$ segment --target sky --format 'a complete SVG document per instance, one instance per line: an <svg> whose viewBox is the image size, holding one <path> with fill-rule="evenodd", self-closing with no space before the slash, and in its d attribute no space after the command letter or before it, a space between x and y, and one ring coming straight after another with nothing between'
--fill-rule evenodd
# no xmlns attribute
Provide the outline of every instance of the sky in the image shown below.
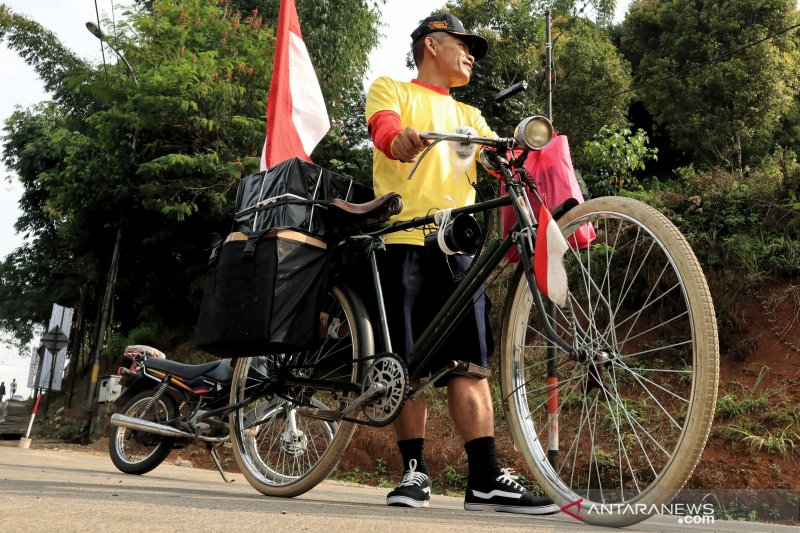
<svg viewBox="0 0 800 533"><path fill-rule="evenodd" d="M410 43L410 33L422 18L445 4L446 0L389 0L382 9L383 37L370 59L371 70L364 82L366 88L376 76L385 75L399 79L411 80L415 74L404 66ZM55 33L62 42L80 56L97 63L101 61L100 42L85 28L85 21L96 21L95 0L0 0L14 12L28 16ZM32 69L15 53L0 43L0 128L17 106L26 107L48 99L41 82ZM0 163L0 259L22 244L24 238L16 233L13 226L19 215L18 203L22 189L13 178L10 183L6 178L10 173ZM0 381L10 382L15 377L19 385L18 393L25 395L29 360L27 356L21 358L15 352L0 345ZM101 19L111 18L112 10L119 18L125 5L130 4L130 0L96 0ZM630 1L619 1L617 18L621 20ZM107 59L112 52L106 51Z"/></svg>

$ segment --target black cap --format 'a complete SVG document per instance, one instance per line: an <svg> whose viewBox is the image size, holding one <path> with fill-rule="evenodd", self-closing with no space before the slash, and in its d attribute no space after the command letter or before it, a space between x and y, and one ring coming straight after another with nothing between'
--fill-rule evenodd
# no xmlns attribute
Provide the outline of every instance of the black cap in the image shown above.
<svg viewBox="0 0 800 533"><path fill-rule="evenodd" d="M444 13L427 17L421 23L411 34L412 42L415 42L426 35L436 32L445 32L459 37L469 46L470 52L476 61L481 59L486 55L488 48L488 42L483 38L474 34L467 32L462 23L458 18L448 13Z"/></svg>

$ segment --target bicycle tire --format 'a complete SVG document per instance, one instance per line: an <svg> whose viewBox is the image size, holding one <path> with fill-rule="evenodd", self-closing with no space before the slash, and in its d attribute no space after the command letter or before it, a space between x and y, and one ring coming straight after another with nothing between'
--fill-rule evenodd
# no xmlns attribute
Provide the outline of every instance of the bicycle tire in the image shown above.
<svg viewBox="0 0 800 533"><path fill-rule="evenodd" d="M646 204L624 197L606 197L589 200L566 213L557 223L567 239L589 222L597 235L589 247L571 246L564 258L570 293L564 310L545 300L545 309L560 336L589 355L582 363L548 346L524 273L518 269L509 289L502 328L501 383L505 411L515 445L521 451L541 487L565 512L587 523L618 527L634 524L659 511L685 485L700 458L712 424L719 378L719 349L716 321L711 295L699 262L682 234L665 216ZM546 381L548 352L558 371L554 381ZM569 329L570 313L582 329Z"/></svg>
<svg viewBox="0 0 800 533"><path fill-rule="evenodd" d="M292 497L305 493L327 478L337 465L356 429L352 422L332 422L304 416L294 410L296 405L286 398L274 396L257 400L230 414L230 431L234 457L243 475L256 490L267 496ZM328 317L327 336L319 349L307 355L316 358L315 377L350 379L357 384L362 371L356 358L373 354L373 341L372 332L364 306L353 292L343 287L334 287L328 293L323 311ZM232 404L246 398L248 384L255 377L254 373L275 356L262 356L262 358L239 358L235 366L230 399ZM306 390L311 405L319 409L330 409L345 403L344 397L334 398L327 392ZM291 428L291 418L295 421L296 430Z"/></svg>
<svg viewBox="0 0 800 533"><path fill-rule="evenodd" d="M176 439L117 426L113 426L109 435L109 454L114 465L121 471L128 474L139 475L149 472L161 464L169 454L172 449ZM134 418L142 418L158 423L177 417L178 408L173 398L167 394L162 395L155 405L145 414L144 410L153 397L155 390L146 390L134 395L120 412L126 416Z"/></svg>

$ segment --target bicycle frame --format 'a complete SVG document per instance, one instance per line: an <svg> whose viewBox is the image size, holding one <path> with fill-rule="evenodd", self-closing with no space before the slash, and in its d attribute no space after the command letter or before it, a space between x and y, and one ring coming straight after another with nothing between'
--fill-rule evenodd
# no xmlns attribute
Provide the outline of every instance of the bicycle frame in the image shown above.
<svg viewBox="0 0 800 533"><path fill-rule="evenodd" d="M583 203L568 202L553 211L561 232L573 245L563 259L570 291L562 308L539 293L533 268L538 226L531 204L537 188L524 169L525 151L509 162L507 141L501 140L479 154L483 167L499 173L506 190L502 197L447 211L453 217L512 207L516 225L507 237L486 243L451 294L410 347L411 371L391 347L376 251L387 234L437 224L438 213L385 226L345 224L343 245L332 264L339 265L321 310L319 347L281 355L275 361L258 358L237 362L231 387L231 437L234 455L248 481L264 495L289 497L305 493L329 475L346 449L357 423L378 427L394 423L407 399L413 399L450 373L486 378L488 372L474 365L451 360L439 341L454 334L463 312L473 307L473 297L491 283L515 244L521 260L511 280L503 314L500 355L496 359L504 409L512 439L545 492L559 505L569 507L579 500L591 506L575 509L580 521L615 526L633 525L650 514L625 510L632 505L658 506L671 500L693 472L710 432L719 380L719 346L713 302L700 265L683 235L662 213L634 199L618 197L596 198ZM437 353L447 357L436 361L442 368L423 378L419 369L428 367ZM441 134L435 138L469 144L470 136ZM593 513L598 506L614 511Z"/></svg>
<svg viewBox="0 0 800 533"><path fill-rule="evenodd" d="M507 191L506 196L451 210L451 216L483 212L509 205L513 206L518 223L505 239L492 241L484 250L454 292L421 335L417 338L412 349L412 368L421 369L433 357L435 348L447 335L462 314L471 305L472 297L486 281L514 244L519 248L520 257L537 310L541 316L546 317L544 300L535 282L532 259L535 239L535 229L527 215L530 206L522 192L522 185L512 180L510 175L504 177ZM385 344L384 351L391 352L385 309L380 286L374 249L369 254L378 303L379 319ZM371 234L376 237L434 223L434 214L429 216L395 223ZM545 320L544 325L549 338L555 346L562 349L571 357L577 357L577 351L558 335L549 320ZM437 379L450 371L450 367L444 367L421 386L411 389L409 399L413 399L434 383ZM410 376L411 381L419 377L419 370L415 370ZM521 225L529 226L520 230Z"/></svg>
<svg viewBox="0 0 800 533"><path fill-rule="evenodd" d="M514 179L511 169L519 167L519 163L526 158L529 149L525 149L511 165L501 166L498 172L506 187L506 195L460 208L452 209L451 216L484 212L511 205L518 223L504 240L493 240L483 251L458 285L456 289L412 347L412 367L416 369L409 377L410 383L419 378L419 371L434 355L437 347L472 304L472 297L479 290L515 243L519 249L520 260L538 312L543 317L549 316L545 311L545 302L536 284L532 261L537 227L534 221L533 210L525 192L525 184L522 179ZM393 352L388 327L385 306L374 248L370 247L367 255L372 275L383 347L375 353ZM360 392L353 389L353 384L326 379L312 379L286 374L280 380L280 386L297 386L345 392ZM435 224L435 214L394 223L379 229L348 237L347 239L369 238L376 239L388 234ZM437 134L428 132L423 135L435 140L432 145L443 140L478 142L507 150L514 146L514 139L487 139L454 134ZM579 352L557 334L550 320L544 319L544 328L548 338L552 342L551 353L558 347L574 360L579 358ZM455 369L450 362L420 385L409 389L408 399L412 399L434 384L440 378ZM273 381L254 394L258 397L278 383ZM224 412L229 412L248 402L249 398L238 404L227 406ZM551 364L548 376L557 377L556 368ZM375 392L363 391L355 403ZM528 180L531 191L538 197L535 186ZM413 169L408 179L414 175Z"/></svg>

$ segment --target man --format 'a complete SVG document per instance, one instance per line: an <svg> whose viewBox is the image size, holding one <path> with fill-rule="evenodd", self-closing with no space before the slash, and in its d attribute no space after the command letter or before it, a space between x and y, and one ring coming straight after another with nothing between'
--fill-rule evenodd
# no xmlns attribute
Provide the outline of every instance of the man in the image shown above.
<svg viewBox="0 0 800 533"><path fill-rule="evenodd" d="M15 378L14 378L10 384L10 399L14 400L13 399L16 393L17 388L17 384Z"/></svg>
<svg viewBox="0 0 800 533"><path fill-rule="evenodd" d="M446 208L474 204L476 171L474 161L464 170L455 171L446 143L438 144L421 160L412 180L406 179L418 155L429 144L420 139L418 131L452 131L461 126L470 126L481 136L496 137L477 109L454 100L448 92L469 82L474 62L486 54L488 44L485 39L467 32L459 19L447 13L426 18L412 34L412 50L419 75L411 82L401 82L383 77L374 82L367 95L366 116L371 137L374 143L373 176L376 197L391 191L402 194L404 209L394 220L407 220ZM422 229L386 235L386 248L380 267L393 350L409 361L414 339L442 306L456 285L452 278L468 269L471 258L461 255L447 256L437 250L425 249ZM488 380L472 376L449 375L436 385L447 385L449 412L465 443L469 468L465 505L466 510L492 510L533 514L552 514L560 509L549 499L536 497L515 482L509 470L501 470L497 461L494 437L494 416ZM406 403L393 425L405 468L404 480L387 496L387 504L414 507L427 507L430 499L430 479L423 452L427 405L424 395ZM475 294L473 311L448 338L437 352L438 359L421 370L424 375L443 367L447 360L456 359L487 367L492 348L491 334L487 326L484 296Z"/></svg>
<svg viewBox="0 0 800 533"><path fill-rule="evenodd" d="M0 402L1 404L6 393L6 390L4 382L0 382Z"/></svg>

